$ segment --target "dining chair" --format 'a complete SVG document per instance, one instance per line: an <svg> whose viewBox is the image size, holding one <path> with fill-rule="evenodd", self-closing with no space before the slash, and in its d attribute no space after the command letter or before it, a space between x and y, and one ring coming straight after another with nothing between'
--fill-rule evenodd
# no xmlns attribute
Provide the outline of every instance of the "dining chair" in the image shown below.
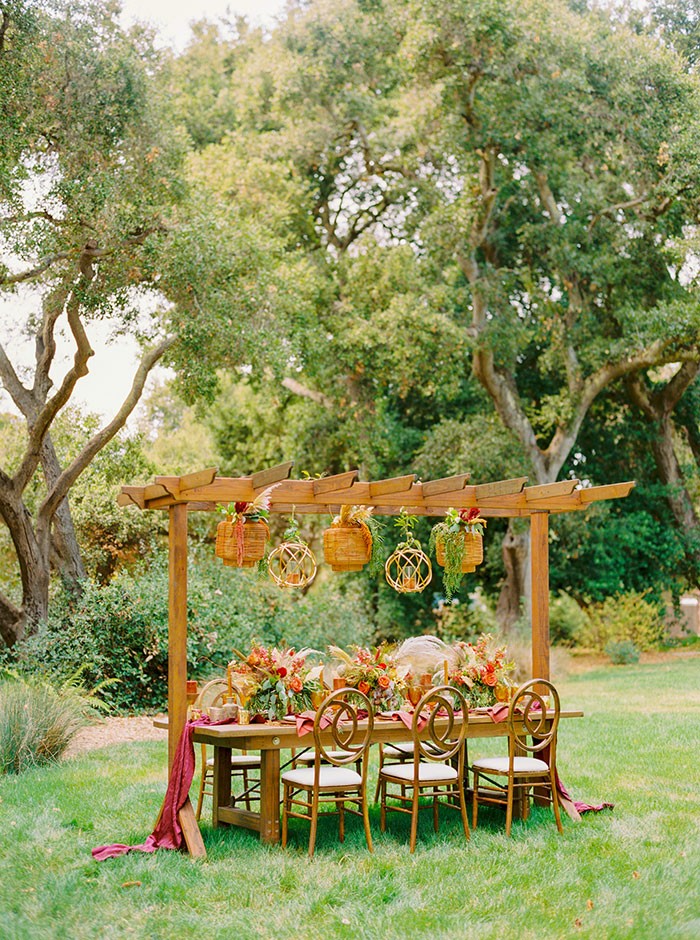
<svg viewBox="0 0 700 940"><path fill-rule="evenodd" d="M412 723L412 758L408 763L384 764L379 774L380 798L380 826L383 833L386 829L387 812L403 812L411 815L410 853L415 851L421 797L431 798L434 830L439 828L439 802L444 799L443 805L459 809L466 840L470 838L464 791L464 745L468 724L468 705L461 691L447 685L428 690L415 707ZM387 798L396 800L395 806L387 802ZM427 715L427 722L423 728L422 723Z"/></svg>
<svg viewBox="0 0 700 940"><path fill-rule="evenodd" d="M231 774L232 782L236 779L240 779L244 791L238 796L232 795L231 801L233 806L238 802L243 802L247 810L251 810L251 803L259 798L259 772L262 758L256 754L249 754L244 750L240 753L231 755ZM200 820L204 797L213 795L213 779L214 757L207 757L207 744L201 744L201 774L195 818ZM194 704L200 708L221 704L224 696L228 691L228 680L216 678L206 683L200 691Z"/></svg>
<svg viewBox="0 0 700 940"><path fill-rule="evenodd" d="M333 692L324 701L316 713L314 721L314 761L312 767L298 767L282 774L283 789L281 842L283 847L287 844L289 818L310 819L310 828L308 854L311 858L314 854L320 806L334 803L335 809L320 815L339 815L339 839L344 842L346 812L362 817L367 848L373 852L366 795L368 756L374 722L372 706L368 698L355 689L345 688ZM348 766L360 760L360 772ZM366 713L366 724L360 727L360 722ZM354 809L347 808L348 803L358 808Z"/></svg>
<svg viewBox="0 0 700 940"><path fill-rule="evenodd" d="M525 820L529 814L529 802L532 788L537 787L536 798L546 798L551 802L558 831L563 833L557 790L556 754L557 734L560 711L560 701L556 688L547 680L533 679L520 686L510 702L508 714L508 756L482 758L472 762L473 784L473 828L477 828L479 803L502 805L506 807L506 834L510 836L513 813L514 797L517 790L522 800L522 816Z"/></svg>

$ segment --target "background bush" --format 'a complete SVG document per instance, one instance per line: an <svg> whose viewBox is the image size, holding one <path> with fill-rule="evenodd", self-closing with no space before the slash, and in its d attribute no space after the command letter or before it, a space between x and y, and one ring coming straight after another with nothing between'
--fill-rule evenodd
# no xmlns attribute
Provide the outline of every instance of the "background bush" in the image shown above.
<svg viewBox="0 0 700 940"><path fill-rule="evenodd" d="M161 556L152 564L133 574L122 569L107 586L86 581L82 596L77 600L62 594L54 600L48 620L37 634L12 649L12 662L24 675L47 675L61 680L82 667L85 685L95 686L112 677L120 681L101 690L105 700L122 713L165 709L167 701L168 561ZM234 648L245 649L255 637L266 643L287 643L324 649L330 642L343 646L370 641L372 632L362 589L353 579L330 578L306 595L285 591L252 573L224 567L209 551L190 559L188 578L188 675L202 679L221 673Z"/></svg>
<svg viewBox="0 0 700 940"><path fill-rule="evenodd" d="M660 608L646 600L647 592L631 592L610 597L600 603L591 605L588 609L588 621L580 635L580 645L602 653L610 643L629 640L640 650L647 650L659 645L665 634L665 628Z"/></svg>
<svg viewBox="0 0 700 940"><path fill-rule="evenodd" d="M6 674L0 682L0 774L17 774L32 766L56 762L62 755L79 729L87 723L86 714L89 710L86 706L79 689L70 683L59 690L44 682L23 680L19 677Z"/></svg>
<svg viewBox="0 0 700 940"><path fill-rule="evenodd" d="M610 657L611 662L616 665L625 665L637 663L640 658L640 651L631 640L622 640L608 643L605 649L606 654Z"/></svg>

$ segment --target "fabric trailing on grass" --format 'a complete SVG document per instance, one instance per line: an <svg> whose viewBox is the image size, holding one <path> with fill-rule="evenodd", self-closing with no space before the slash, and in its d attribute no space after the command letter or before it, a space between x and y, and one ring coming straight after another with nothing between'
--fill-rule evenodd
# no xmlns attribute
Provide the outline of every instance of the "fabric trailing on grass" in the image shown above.
<svg viewBox="0 0 700 940"><path fill-rule="evenodd" d="M228 719L213 723L207 716L186 723L179 740L163 804L155 828L144 843L136 845L129 845L118 843L96 847L92 851L92 856L98 861L120 856L132 851L151 853L160 848L167 849L180 849L183 842L183 833L177 817L179 811L187 800L195 769L195 756L192 736L195 728L204 725L227 723Z"/></svg>

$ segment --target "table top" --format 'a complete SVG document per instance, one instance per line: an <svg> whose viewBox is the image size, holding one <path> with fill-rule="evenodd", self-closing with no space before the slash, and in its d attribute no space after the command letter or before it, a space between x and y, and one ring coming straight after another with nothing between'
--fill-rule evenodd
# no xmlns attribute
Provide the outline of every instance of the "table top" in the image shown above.
<svg viewBox="0 0 700 940"><path fill-rule="evenodd" d="M299 737L294 722L281 720L243 725L233 723L197 726L193 731L193 741L224 747L242 748L251 750L299 747L313 743L313 732ZM412 733L401 720L376 715L371 739L376 743L388 743L405 739ZM467 737L479 737L502 736L507 734L507 721L495 722L486 712L470 710ZM559 717L563 719L583 717L583 712L575 709L562 709ZM154 719L154 726L162 728L168 728L167 718ZM327 734L330 741L330 732L322 732L322 740ZM365 722L359 721L359 728L365 727Z"/></svg>

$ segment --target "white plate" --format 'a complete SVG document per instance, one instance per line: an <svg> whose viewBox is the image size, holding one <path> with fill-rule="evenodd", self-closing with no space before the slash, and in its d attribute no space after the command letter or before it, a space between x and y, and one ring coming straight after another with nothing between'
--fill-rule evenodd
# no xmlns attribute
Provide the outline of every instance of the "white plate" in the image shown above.
<svg viewBox="0 0 700 940"><path fill-rule="evenodd" d="M392 718L398 713L395 711L382 711L377 713L379 717L386 718Z"/></svg>
<svg viewBox="0 0 700 940"><path fill-rule="evenodd" d="M280 720L291 723L296 723L297 717L298 716L292 715L286 715Z"/></svg>

